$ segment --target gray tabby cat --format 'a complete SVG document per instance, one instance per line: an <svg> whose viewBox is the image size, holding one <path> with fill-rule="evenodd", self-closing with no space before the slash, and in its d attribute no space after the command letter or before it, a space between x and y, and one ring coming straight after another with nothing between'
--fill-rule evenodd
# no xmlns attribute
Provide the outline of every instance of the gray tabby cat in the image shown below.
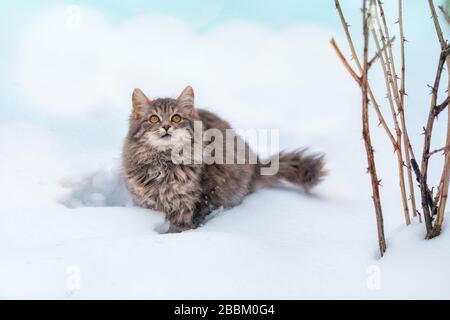
<svg viewBox="0 0 450 320"><path fill-rule="evenodd" d="M132 96L132 112L129 122L129 131L124 144L123 153L123 171L125 183L135 203L140 206L164 212L167 220L170 224L169 232L180 232L197 227L204 217L215 209L232 207L240 204L245 196L261 188L277 186L283 180L301 187L307 191L319 183L325 174L323 156L317 155L307 155L302 151L279 154L279 171L274 175L261 175L262 164L258 161L254 165L248 158L253 154L248 145L236 136L236 142L240 142L244 147L248 157L244 164L212 164L180 163L172 161L172 151L180 146L189 145L194 146L194 121L201 121L204 130L217 129L225 135L225 130L230 129L230 125L216 114L194 107L194 90L188 85L177 99L163 98L151 100L139 89L135 89ZM227 150L224 142L223 149L224 158ZM236 146L232 154L237 152Z"/></svg>

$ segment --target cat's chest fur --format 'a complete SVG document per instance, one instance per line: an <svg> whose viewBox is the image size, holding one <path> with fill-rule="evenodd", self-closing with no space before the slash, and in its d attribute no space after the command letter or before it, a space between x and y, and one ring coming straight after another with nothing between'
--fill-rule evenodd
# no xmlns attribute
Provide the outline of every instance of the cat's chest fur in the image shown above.
<svg viewBox="0 0 450 320"><path fill-rule="evenodd" d="M200 168L194 166L178 165L162 157L152 157L150 161L140 166L138 170L128 174L128 186L134 199L139 205L167 213L175 212L180 210L190 210L194 207L200 196Z"/></svg>

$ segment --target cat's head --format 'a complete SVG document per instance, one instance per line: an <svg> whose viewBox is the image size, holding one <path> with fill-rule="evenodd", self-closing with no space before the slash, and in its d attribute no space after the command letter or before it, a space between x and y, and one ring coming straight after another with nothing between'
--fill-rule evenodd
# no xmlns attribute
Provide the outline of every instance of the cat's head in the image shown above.
<svg viewBox="0 0 450 320"><path fill-rule="evenodd" d="M130 119L130 124L129 137L134 140L163 151L184 145L191 142L193 138L194 128L194 121L198 119L198 116L194 106L194 93L192 88L188 85L183 91L177 99L167 98L150 99L139 89L134 90L132 96L132 113Z"/></svg>

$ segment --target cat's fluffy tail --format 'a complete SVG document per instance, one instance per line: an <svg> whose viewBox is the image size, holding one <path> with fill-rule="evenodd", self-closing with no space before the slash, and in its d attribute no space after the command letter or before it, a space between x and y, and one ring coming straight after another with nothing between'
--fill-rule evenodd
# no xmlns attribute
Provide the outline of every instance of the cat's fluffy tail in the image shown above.
<svg viewBox="0 0 450 320"><path fill-rule="evenodd" d="M271 158L271 163L274 163L276 156L279 160L279 169L277 173L273 175L261 175L261 169L269 167L271 164L265 165L259 164L256 169L254 183L254 190L273 187L280 185L280 182L286 181L294 185L302 187L307 192L320 183L327 172L324 168L325 163L323 154L307 154L307 151L304 149L291 152L283 152Z"/></svg>

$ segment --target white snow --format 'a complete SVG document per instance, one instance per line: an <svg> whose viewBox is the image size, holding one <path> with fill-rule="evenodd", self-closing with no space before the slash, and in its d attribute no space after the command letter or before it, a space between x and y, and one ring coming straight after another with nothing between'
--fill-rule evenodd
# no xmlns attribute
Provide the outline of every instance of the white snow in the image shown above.
<svg viewBox="0 0 450 320"><path fill-rule="evenodd" d="M450 294L448 273L450 261L448 232L434 241L423 241L423 225L404 227L388 232L388 253L382 260L378 259L374 222L369 198L341 197L330 191L337 179L332 174L314 198L286 190L268 190L249 196L241 206L217 213L201 228L179 234L162 234L164 223L163 214L132 206L121 181L118 161L86 173L76 168L77 164L49 133L33 126L11 125L0 130L1 205L0 228L0 298L300 298L448 298ZM80 277L80 286L71 284L73 276ZM373 271L380 282L373 289ZM14 143L8 143L14 136Z"/></svg>
<svg viewBox="0 0 450 320"><path fill-rule="evenodd" d="M337 32L314 26L300 26L275 31L253 24L234 22L200 34L173 18L154 16L137 17L115 27L96 12L85 11L81 30L64 30L64 15L56 9L36 18L23 36L14 68L20 95L27 101L29 116L16 123L0 121L0 298L47 298L70 299L95 298L289 298L450 298L450 236L446 224L442 236L432 241L424 241L424 226L415 221L413 227L404 227L393 151L381 129L373 128L378 169L383 180L382 197L388 244L387 256L379 260L375 224L360 128L359 92L330 49L328 39ZM239 207L215 213L201 228L179 234L165 234L164 216L160 213L132 206L120 177L120 147L126 128L131 90L136 86L142 87L149 96L174 95L187 84L193 84L200 105L215 111L240 128L280 128L281 148L286 149L307 146L326 153L330 175L311 197L291 190L267 190L251 195ZM415 97L427 97L427 80L419 83L416 77L414 86L424 90L410 90L408 99L415 117L420 118L424 106ZM414 146L421 144L420 127L411 128Z"/></svg>

